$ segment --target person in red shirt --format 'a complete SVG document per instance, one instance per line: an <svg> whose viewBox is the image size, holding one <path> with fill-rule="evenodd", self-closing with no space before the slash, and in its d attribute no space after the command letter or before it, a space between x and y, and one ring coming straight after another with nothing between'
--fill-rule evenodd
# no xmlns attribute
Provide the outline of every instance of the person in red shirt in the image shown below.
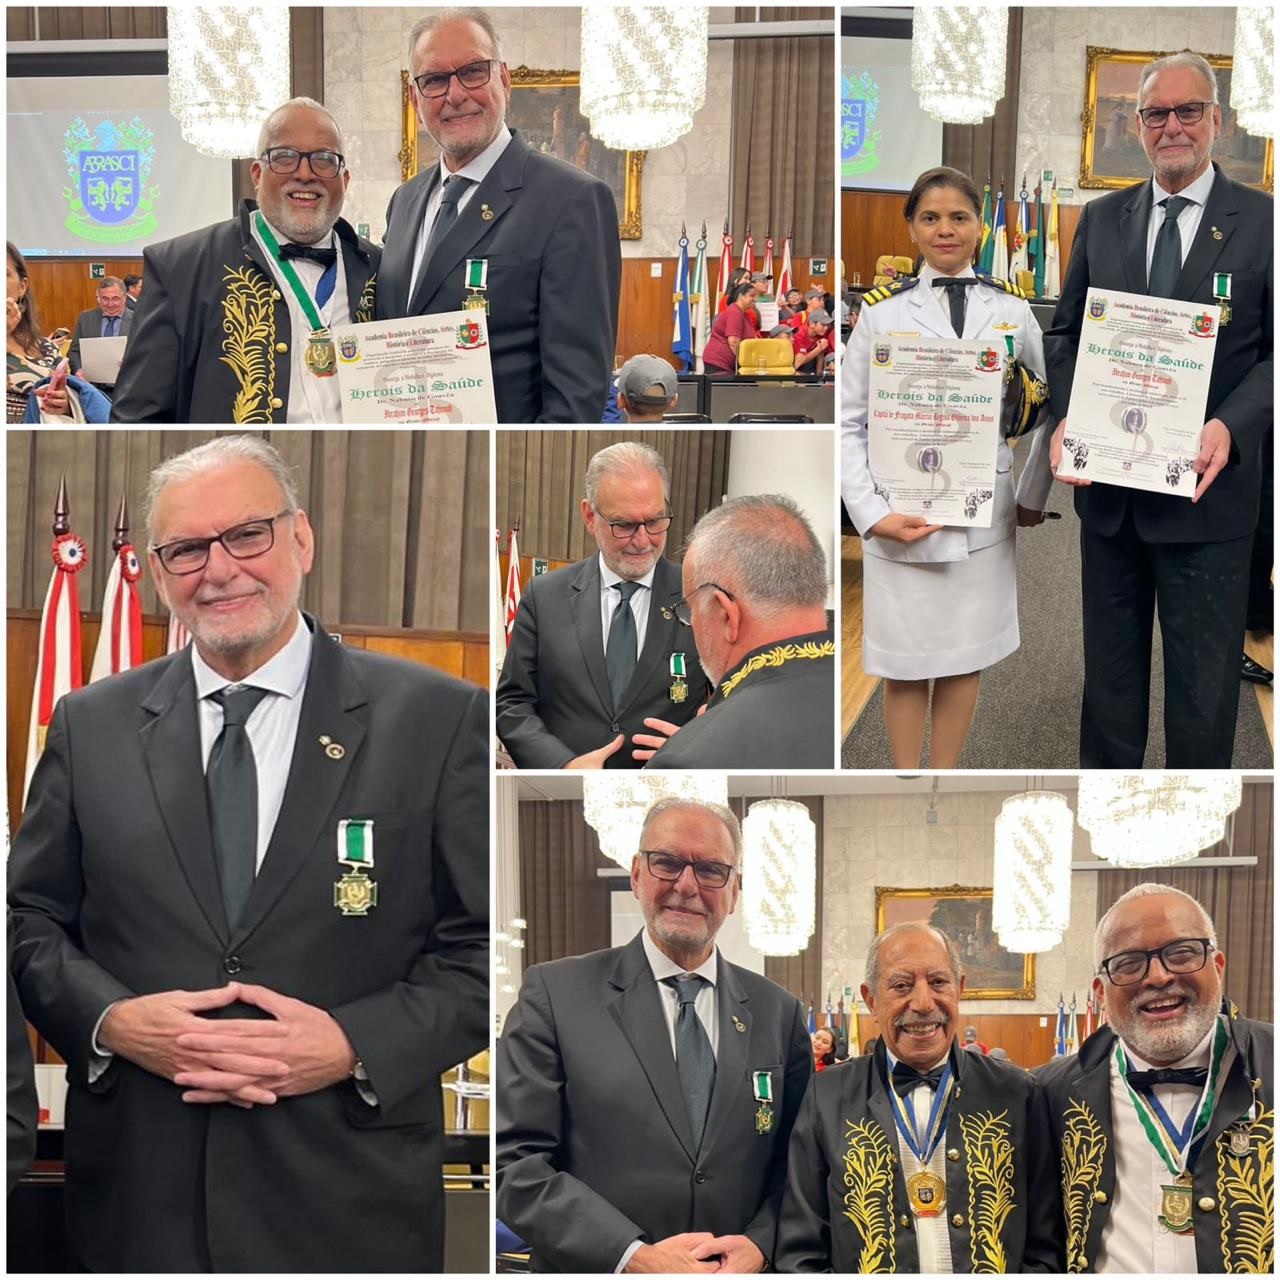
<svg viewBox="0 0 1280 1280"><path fill-rule="evenodd" d="M829 1066L834 1065L836 1058L836 1037L832 1030L826 1027L820 1027L811 1035L814 1059L814 1072L820 1072Z"/></svg>
<svg viewBox="0 0 1280 1280"><path fill-rule="evenodd" d="M813 312L819 309L825 309L823 289L812 287L805 292L803 307L786 321L794 328L798 329L806 323Z"/></svg>
<svg viewBox="0 0 1280 1280"><path fill-rule="evenodd" d="M978 1039L976 1028L970 1024L964 1028L964 1038L961 1047L964 1049L978 1051L985 1055L989 1053L989 1047Z"/></svg>
<svg viewBox="0 0 1280 1280"><path fill-rule="evenodd" d="M707 373L736 374L738 349L742 339L758 337L757 332L748 314L757 296L756 288L748 280L736 286L732 292L730 305L716 316L702 356L705 369Z"/></svg>
<svg viewBox="0 0 1280 1280"><path fill-rule="evenodd" d="M812 372L820 374L824 372L827 359L832 349L830 334L832 323L830 314L820 309L810 313L802 326L795 331L792 341L794 353L794 366L797 372Z"/></svg>

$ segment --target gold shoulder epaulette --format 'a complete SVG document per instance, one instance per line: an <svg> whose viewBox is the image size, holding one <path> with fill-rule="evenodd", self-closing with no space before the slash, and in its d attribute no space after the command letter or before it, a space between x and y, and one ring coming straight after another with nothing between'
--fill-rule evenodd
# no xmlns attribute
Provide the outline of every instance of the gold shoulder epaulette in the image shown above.
<svg viewBox="0 0 1280 1280"><path fill-rule="evenodd" d="M919 282L915 276L908 276L891 281L886 284L877 286L867 291L863 296L863 303L867 305L873 305L890 297L906 291L915 286Z"/></svg>
<svg viewBox="0 0 1280 1280"><path fill-rule="evenodd" d="M1020 286L1007 280L976 272L976 278L981 282L991 287L1002 291L1024 300L1028 300L1028 295Z"/></svg>

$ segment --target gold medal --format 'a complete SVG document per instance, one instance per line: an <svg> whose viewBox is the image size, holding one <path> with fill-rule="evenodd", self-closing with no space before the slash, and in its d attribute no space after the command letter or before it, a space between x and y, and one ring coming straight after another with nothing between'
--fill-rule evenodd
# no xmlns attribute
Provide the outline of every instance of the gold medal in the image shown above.
<svg viewBox="0 0 1280 1280"><path fill-rule="evenodd" d="M464 299L463 305L466 310L477 310L489 313L489 300L481 293L477 291L470 294Z"/></svg>
<svg viewBox="0 0 1280 1280"><path fill-rule="evenodd" d="M334 906L338 908L344 916L367 916L370 909L376 907L378 902L378 885L362 872L354 871L343 876L334 886Z"/></svg>
<svg viewBox="0 0 1280 1280"><path fill-rule="evenodd" d="M1157 1220L1169 1231L1176 1234L1190 1234L1194 1229L1192 1223L1192 1206L1193 1178L1191 1172L1182 1172L1172 1184L1162 1184L1161 1211Z"/></svg>
<svg viewBox="0 0 1280 1280"><path fill-rule="evenodd" d="M1228 1140L1231 1153L1237 1156L1243 1156L1248 1154L1250 1149L1250 1139L1249 1130L1243 1126L1234 1126L1228 1132Z"/></svg>
<svg viewBox="0 0 1280 1280"><path fill-rule="evenodd" d="M315 377L330 377L336 374L336 354L334 345L328 329L320 329L312 332L305 353L305 365Z"/></svg>
<svg viewBox="0 0 1280 1280"><path fill-rule="evenodd" d="M1224 302L1219 302L1220 310L1220 326L1225 326L1230 322L1231 316L1230 306Z"/></svg>
<svg viewBox="0 0 1280 1280"><path fill-rule="evenodd" d="M687 684L683 678L677 677L672 680L669 692L671 701L677 704L683 703L687 699L688 691Z"/></svg>
<svg viewBox="0 0 1280 1280"><path fill-rule="evenodd" d="M917 1217L935 1217L940 1215L945 1207L946 1199L946 1186L943 1180L927 1170L921 1170L907 1179L907 1191L911 1210Z"/></svg>
<svg viewBox="0 0 1280 1280"><path fill-rule="evenodd" d="M767 1101L762 1101L755 1114L755 1127L758 1135L766 1135L773 1131L774 1125L774 1115L772 1104Z"/></svg>

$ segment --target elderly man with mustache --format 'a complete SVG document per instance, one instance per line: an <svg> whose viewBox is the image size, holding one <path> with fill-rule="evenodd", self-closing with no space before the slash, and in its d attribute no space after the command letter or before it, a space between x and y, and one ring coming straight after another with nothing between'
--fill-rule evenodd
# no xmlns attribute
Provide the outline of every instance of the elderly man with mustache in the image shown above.
<svg viewBox="0 0 1280 1280"><path fill-rule="evenodd" d="M775 1261L778 1272L894 1272L927 1274L1056 1271L1055 1200L1042 1095L1026 1070L957 1048L956 1034L965 977L954 945L944 933L920 922L891 926L872 941L860 994L878 1021L880 1038L873 1056L855 1059L814 1076L793 1128Z"/></svg>

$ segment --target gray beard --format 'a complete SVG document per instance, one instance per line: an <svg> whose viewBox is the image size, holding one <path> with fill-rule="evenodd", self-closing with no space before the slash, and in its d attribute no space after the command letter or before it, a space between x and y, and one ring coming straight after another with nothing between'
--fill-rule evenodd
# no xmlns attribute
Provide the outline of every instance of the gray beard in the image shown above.
<svg viewBox="0 0 1280 1280"><path fill-rule="evenodd" d="M1111 1018L1111 1025L1126 1046L1143 1059L1155 1065L1166 1065L1187 1056L1210 1031L1219 1013L1220 997L1189 1009L1184 1018L1175 1024L1167 1026L1143 1026L1140 1014L1128 1013L1121 1019Z"/></svg>

